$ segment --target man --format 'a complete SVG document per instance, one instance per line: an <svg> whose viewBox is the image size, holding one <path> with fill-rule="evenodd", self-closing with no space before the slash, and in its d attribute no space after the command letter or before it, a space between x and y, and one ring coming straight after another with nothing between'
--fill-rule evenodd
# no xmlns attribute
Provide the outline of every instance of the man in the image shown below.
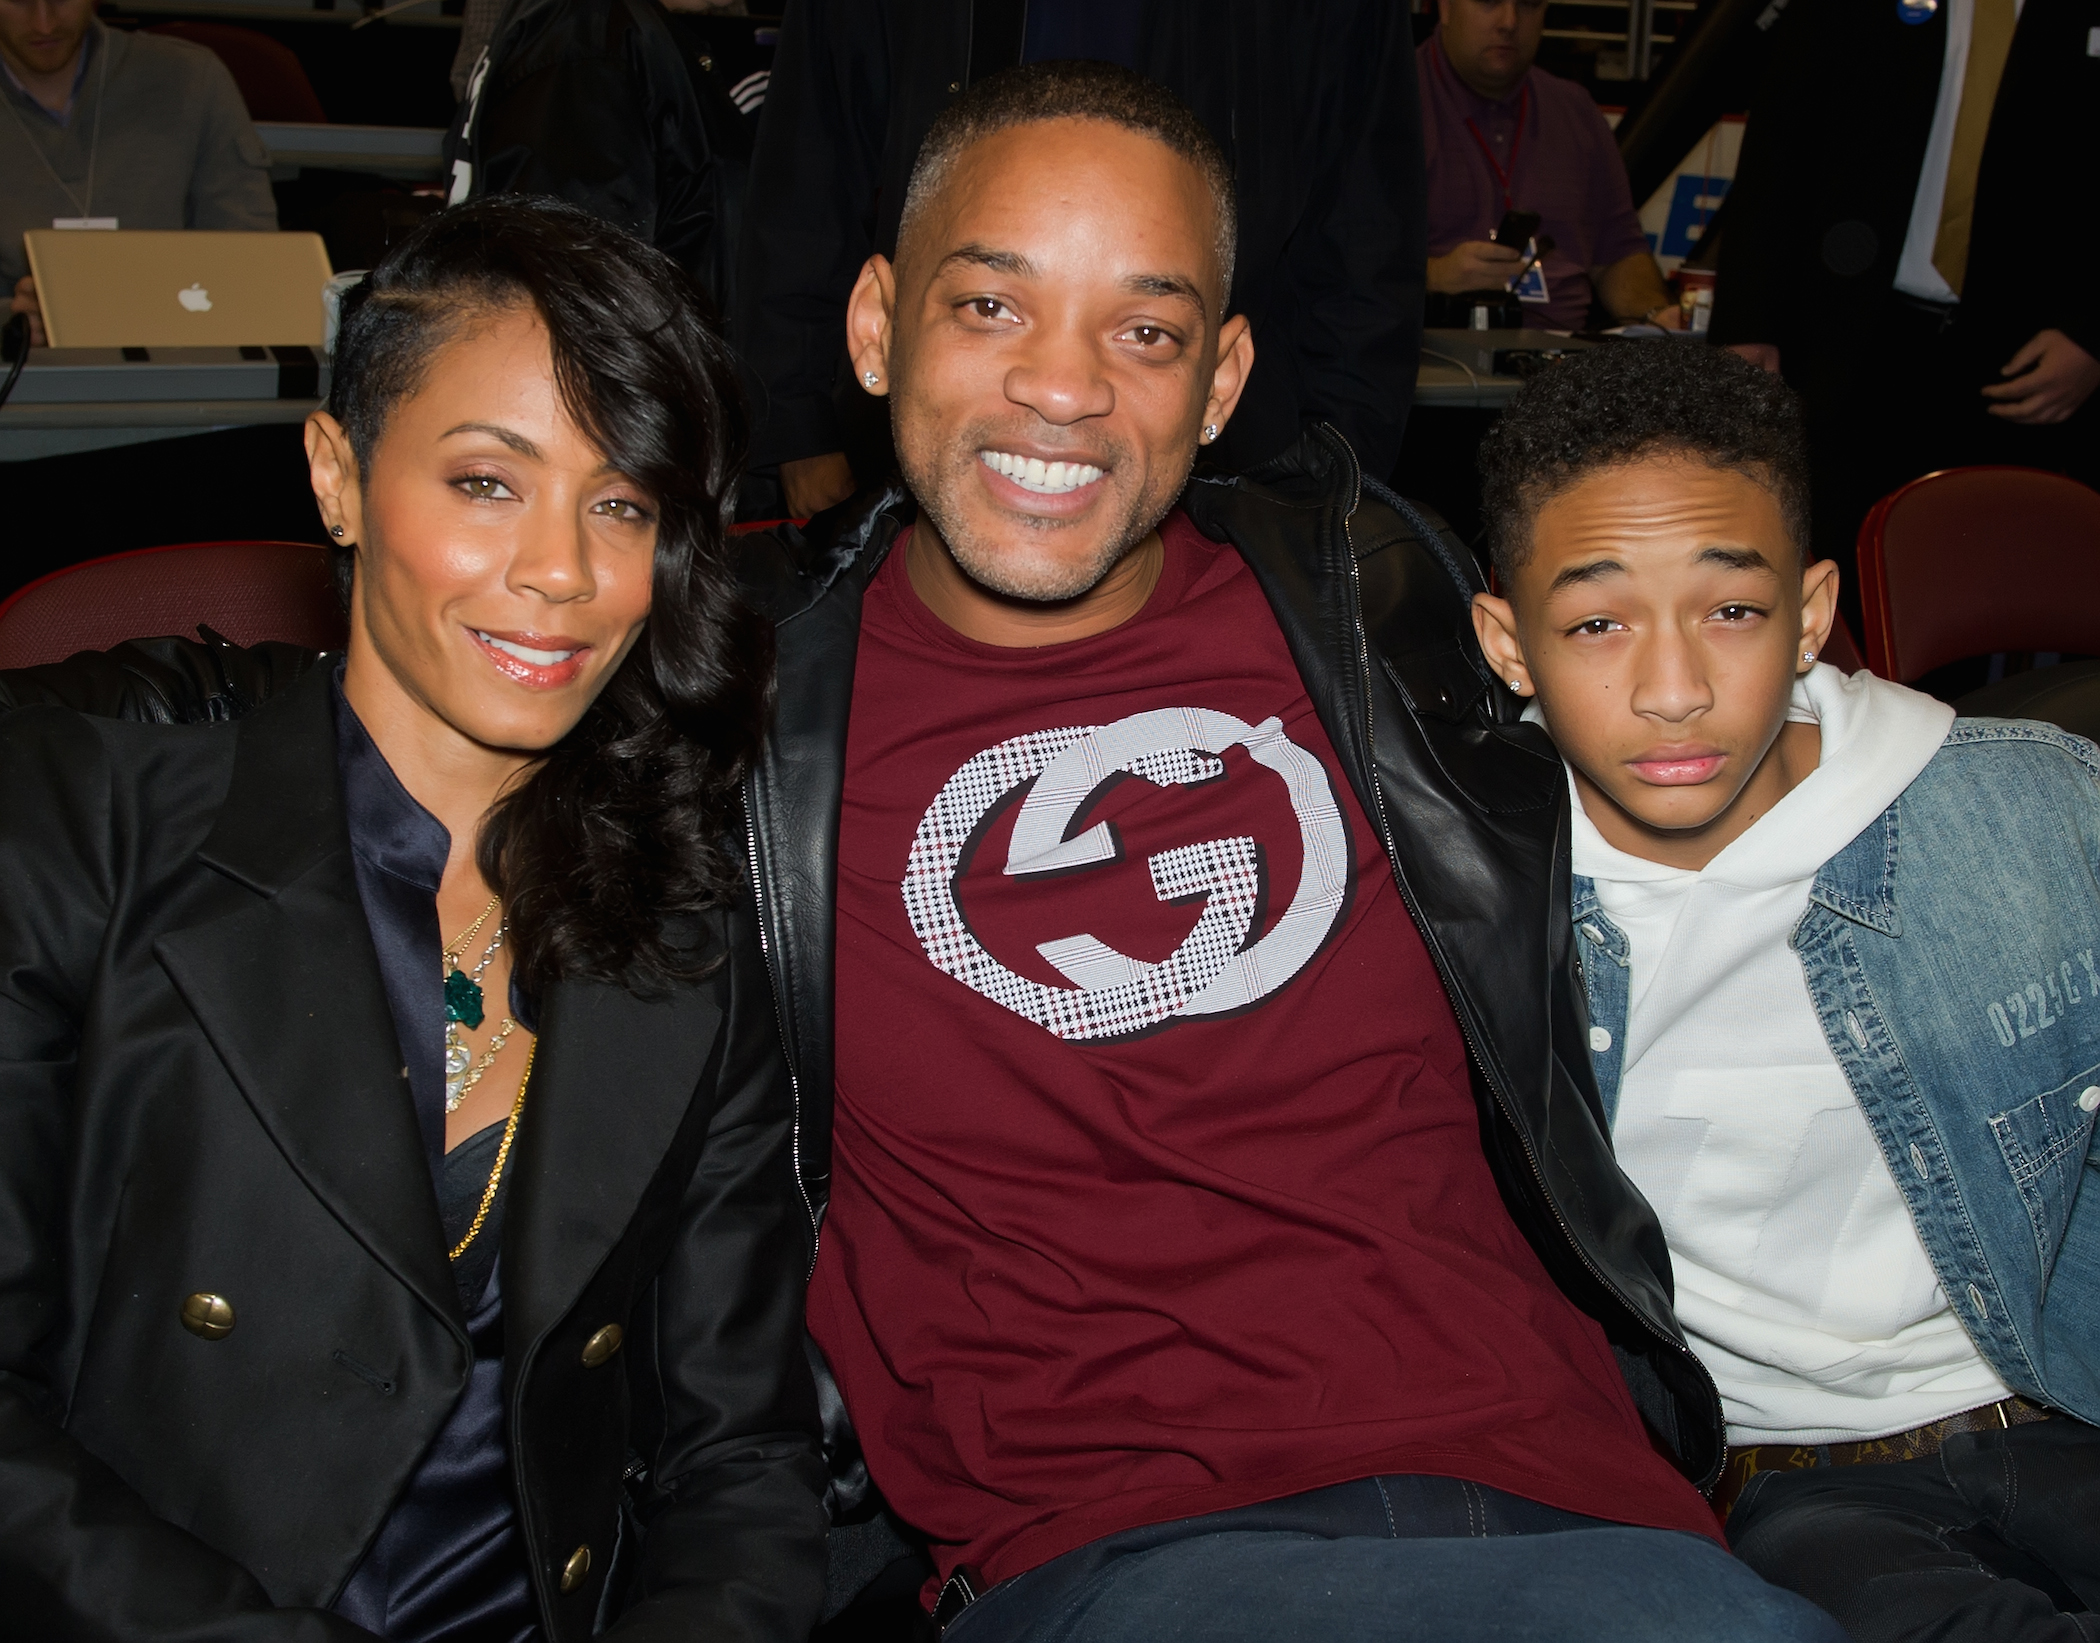
<svg viewBox="0 0 2100 1643"><path fill-rule="evenodd" d="M1416 372L1421 300L1420 127L1404 10L1378 0L1303 0L1224 7L1202 0L796 0L786 8L765 121L755 152L734 340L748 362L758 420L752 462L779 465L785 512L800 518L853 493L852 454L869 482L888 468L887 429L834 404L846 296L869 253L893 254L908 173L931 120L969 87L1004 66L1060 58L1101 58L1142 72L1192 106L1229 155L1242 206L1233 306L1259 326L1265 346L1241 411L1211 456L1229 467L1246 469L1293 445L1307 419L1329 420L1351 441L1365 470L1382 479L1397 457Z"/></svg>
<svg viewBox="0 0 2100 1643"><path fill-rule="evenodd" d="M1198 120L1152 83L1109 64L1028 66L974 88L936 121L913 169L894 258L870 257L848 308L853 369L889 406L908 487L820 518L764 576L781 655L776 729L748 791L751 854L806 1139L802 1178L828 1208L809 1312L876 1487L931 1540L948 1639L1312 1638L1835 1638L1824 1617L1761 1586L1721 1553L1694 1487L1720 1466L1712 1390L1680 1344L1653 1217L1613 1164L1588 1076L1557 847L1567 816L1558 768L1492 692L1465 635L1464 549L1368 496L1346 446L1324 429L1259 482L1186 479L1235 414L1256 354L1245 316L1225 317L1235 236L1230 172Z"/></svg>
<svg viewBox="0 0 2100 1643"><path fill-rule="evenodd" d="M1516 291L1530 323L1575 330L1587 325L1594 302L1615 321L1641 320L1676 327L1678 312L1640 225L1612 134L1585 90L1534 67L1544 24L1545 0L1442 0L1438 30L1419 52L1428 183L1429 289L1446 294L1501 289L1524 272ZM1516 209L1539 214L1538 243L1553 242L1535 270L1528 270L1529 249L1491 240L1505 213Z"/></svg>
<svg viewBox="0 0 2100 1643"><path fill-rule="evenodd" d="M30 314L33 343L44 338L23 242L26 230L65 227L271 231L277 227L266 154L228 71L208 50L177 38L112 31L95 19L93 0L0 0L0 101L7 106L0 132L0 287L12 292L11 311Z"/></svg>
<svg viewBox="0 0 2100 1643"><path fill-rule="evenodd" d="M1860 522L1874 501L1908 480L1938 468L1990 462L2042 467L2100 484L2100 332L2083 274L2100 256L2100 222L2090 208L2094 140L2087 112L2100 92L2091 7L2076 0L1948 0L1942 4L1792 5L1777 24L1767 80L1753 106L1720 252L1712 336L1785 376L1805 401L1816 488L1815 550L1849 567Z"/></svg>
<svg viewBox="0 0 2100 1643"><path fill-rule="evenodd" d="M1716 1497L1740 1557L1837 1616L1859 1643L2074 1643L2094 1637L2100 1584L2100 1325L2100 1203L2092 1184L2100 1072L2100 759L2092 744L2040 724L1962 719L1930 697L1816 661L1834 619L1836 566L1807 560L1807 474L1799 411L1783 383L1715 349L1598 349L1526 388L1482 452L1501 596L1475 599L1480 637L1498 674L1535 704L1566 758L1573 794L1573 914L1588 986L1594 1063L1622 1164L1661 1214L1676 1271L1678 1313L1727 1404L1731 1460Z"/></svg>

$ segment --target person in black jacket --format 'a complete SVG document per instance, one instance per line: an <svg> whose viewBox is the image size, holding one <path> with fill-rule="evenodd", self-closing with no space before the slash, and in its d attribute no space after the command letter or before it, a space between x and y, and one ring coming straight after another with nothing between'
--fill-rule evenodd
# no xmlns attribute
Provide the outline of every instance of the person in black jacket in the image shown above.
<svg viewBox="0 0 2100 1643"><path fill-rule="evenodd" d="M249 697L283 686L238 723L144 725L26 704L0 720L0 1074L0 1576L11 1631L34 1637L539 1640L802 1637L823 1596L822 1481L799 1301L814 1228L792 1155L795 1120L739 852L721 838L767 699L764 627L733 596L723 518L741 433L729 360L675 266L581 211L500 200L465 206L419 228L346 302L329 407L307 425L316 496L349 578L350 644L287 683L282 651L238 671ZM89 697L57 669L9 681L11 704Z"/></svg>
<svg viewBox="0 0 2100 1643"><path fill-rule="evenodd" d="M906 183L921 141L937 113L989 74L1023 61L1098 57L1141 71L1192 107L1228 155L1241 207L1232 308L1252 319L1263 349L1244 403L1213 455L1235 469L1250 468L1293 445L1306 421L1328 420L1349 439L1366 471L1383 478L1397 458L1417 366L1425 261L1422 139L1411 41L1404 9L1370 0L1100 2L1077 0L793 0L787 7L752 173L734 334L758 410L753 465L780 464L784 510L799 518L852 494L851 450L872 484L887 441L857 393L834 406L845 299L869 254L893 254Z"/></svg>
<svg viewBox="0 0 2100 1643"><path fill-rule="evenodd" d="M1838 1638L1828 1619L1729 1560L1699 1492L1723 1458L1716 1393L1672 1320L1668 1261L1653 1214L1614 1165L1590 1068L1567 910L1568 788L1548 744L1486 673L1470 628L1466 550L1363 476L1345 440L1323 427L1255 480L1187 477L1237 412L1257 343L1226 302L1234 240L1231 173L1199 121L1154 84L1111 64L1031 64L977 85L934 122L903 200L897 258L871 258L848 307L852 368L890 402L908 491L883 491L756 544L753 585L779 624L778 714L747 791L751 859L788 1051L805 1099L804 1176L827 1207L809 1325L855 1433L832 1431L837 1512L865 1511L869 1483L932 1542L935 1618L956 1643L1153 1639Z"/></svg>
<svg viewBox="0 0 2100 1643"><path fill-rule="evenodd" d="M2100 56L2093 51L2091 7L2079 0L1886 0L1798 1L1780 14L1766 79L1754 102L1722 233L1712 337L1785 376L1807 404L1816 495L1815 548L1850 570L1856 533L1872 502L1911 479L1944 467L1995 462L2047 468L2100 484L2100 324L2086 285L2100 250L2100 223L2086 179L2097 157L2089 111L2100 97Z"/></svg>
<svg viewBox="0 0 2100 1643"><path fill-rule="evenodd" d="M506 8L482 59L474 67L446 146L449 204L503 193L565 199L636 235L673 259L701 285L720 316L728 312L732 293L736 231L748 162L749 123L710 74L688 59L659 0L518 0Z"/></svg>

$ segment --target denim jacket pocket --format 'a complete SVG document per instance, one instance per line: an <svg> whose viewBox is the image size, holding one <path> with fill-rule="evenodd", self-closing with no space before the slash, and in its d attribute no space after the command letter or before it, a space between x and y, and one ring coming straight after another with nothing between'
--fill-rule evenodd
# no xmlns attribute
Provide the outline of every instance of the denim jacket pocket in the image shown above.
<svg viewBox="0 0 2100 1643"><path fill-rule="evenodd" d="M2093 1135L2096 1109L2100 1109L2100 1062L2049 1091L1988 1120L2029 1220L2045 1286L2048 1280L2078 1192Z"/></svg>

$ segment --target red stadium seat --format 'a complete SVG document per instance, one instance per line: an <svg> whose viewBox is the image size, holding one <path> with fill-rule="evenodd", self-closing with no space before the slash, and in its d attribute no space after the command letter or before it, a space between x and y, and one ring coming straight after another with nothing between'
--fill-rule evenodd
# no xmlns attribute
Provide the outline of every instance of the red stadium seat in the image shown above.
<svg viewBox="0 0 2100 1643"><path fill-rule="evenodd" d="M225 542L175 545L132 551L63 568L23 587L0 604L0 669L54 663L83 650L103 650L130 639L193 634L201 623L239 645L277 639L318 650L340 649L346 640L346 619L334 591L328 548L319 545L279 542Z"/></svg>
<svg viewBox="0 0 2100 1643"><path fill-rule="evenodd" d="M1949 662L2000 652L2050 651L2089 655L2100 653L2100 493L2064 476L2033 469L1994 466L1943 470L1911 482L1878 502L1861 525L1858 553L1867 664L1879 676L1905 683Z"/></svg>
<svg viewBox="0 0 2100 1643"><path fill-rule="evenodd" d="M145 31L184 39L212 51L230 71L253 121L268 122L327 123L327 117L298 57L288 46L256 30L220 22L181 20L151 26Z"/></svg>

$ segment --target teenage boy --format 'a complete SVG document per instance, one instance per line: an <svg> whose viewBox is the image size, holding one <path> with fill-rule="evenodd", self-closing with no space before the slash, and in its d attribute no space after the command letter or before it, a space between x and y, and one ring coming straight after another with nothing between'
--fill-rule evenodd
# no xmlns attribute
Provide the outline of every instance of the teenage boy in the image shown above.
<svg viewBox="0 0 2100 1643"><path fill-rule="evenodd" d="M1800 412L1783 383L1723 351L1672 345L1599 348L1540 376L1516 399L1483 448L1484 499L1502 597L1476 596L1475 626L1494 669L1559 743L1573 790L1573 913L1587 982L1592 1057L1621 1162L1660 1215L1671 1247L1680 1320L1722 1390L1734 1452L1716 1499L1743 1560L1837 1615L1857 1640L2100 1638L2100 1520L2100 1257L2094 1121L2100 1086L2100 755L2091 743L2037 723L1956 719L1932 698L1815 661L1833 621L1836 566L1804 563L1809 500Z"/></svg>

